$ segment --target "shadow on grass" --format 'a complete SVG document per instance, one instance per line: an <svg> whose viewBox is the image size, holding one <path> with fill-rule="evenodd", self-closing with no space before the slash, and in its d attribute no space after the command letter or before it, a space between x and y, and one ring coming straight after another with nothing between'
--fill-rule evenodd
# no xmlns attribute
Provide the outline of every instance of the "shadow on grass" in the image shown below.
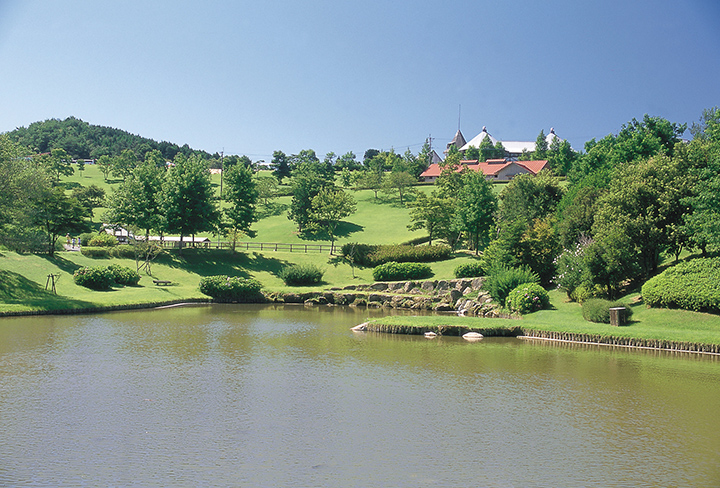
<svg viewBox="0 0 720 488"><path fill-rule="evenodd" d="M62 256L56 253L52 258L48 255L39 255L40 258L45 259L49 263L58 267L63 271L68 273L72 275L76 270L82 267L82 266L75 263L66 259Z"/></svg>
<svg viewBox="0 0 720 488"><path fill-rule="evenodd" d="M51 309L62 309L85 308L92 306L91 303L79 300L69 299L60 295L56 295L51 291L19 274L5 270L0 270L0 301L9 304L19 304L34 308L50 310ZM56 288L62 287L62 281L56 281Z"/></svg>
<svg viewBox="0 0 720 488"><path fill-rule="evenodd" d="M271 202L266 204L258 205L257 210L257 216L259 220L270 217L280 215L287 210L288 206L287 204L283 204Z"/></svg>
<svg viewBox="0 0 720 488"><path fill-rule="evenodd" d="M204 276L225 275L249 278L251 271L265 271L277 276L284 266L290 265L288 261L270 257L254 252L233 252L229 250L203 249L184 249L182 257L176 253L170 253L158 258L158 262L174 268Z"/></svg>

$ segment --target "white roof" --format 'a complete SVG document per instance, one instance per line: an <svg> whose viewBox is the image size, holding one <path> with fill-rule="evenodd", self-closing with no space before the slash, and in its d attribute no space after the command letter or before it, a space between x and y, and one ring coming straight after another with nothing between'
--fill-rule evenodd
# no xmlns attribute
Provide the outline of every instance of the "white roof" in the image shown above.
<svg viewBox="0 0 720 488"><path fill-rule="evenodd" d="M478 148L487 135L494 146L498 141L487 132L486 127L483 127L481 133L476 136L459 149L462 151L464 151L471 147L476 147Z"/></svg>
<svg viewBox="0 0 720 488"><path fill-rule="evenodd" d="M535 151L536 141L505 141L500 141L507 152L513 154L520 154L524 151L531 152ZM488 136L493 144L494 145L499 141L494 138L487 132L486 127L483 127L482 131L464 146L460 150L465 151L471 147L475 147L479 148L485 137ZM554 139L560 139L555 133L552 127L546 138L549 147L552 143Z"/></svg>

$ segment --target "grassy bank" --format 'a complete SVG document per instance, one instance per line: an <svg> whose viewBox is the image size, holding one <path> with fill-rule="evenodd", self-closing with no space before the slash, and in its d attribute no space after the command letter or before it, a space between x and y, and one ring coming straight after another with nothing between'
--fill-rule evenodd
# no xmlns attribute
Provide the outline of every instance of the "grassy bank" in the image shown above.
<svg viewBox="0 0 720 488"><path fill-rule="evenodd" d="M632 305L633 311L632 321L625 326L619 327L589 322L583 319L581 308L578 304L566 301L564 294L557 291L550 292L552 309L540 311L526 316L519 320L511 319L490 319L474 317L440 316L415 317L395 316L374 320L373 324L389 327L417 328L417 333L427 329L455 327L471 330L488 330L492 334L492 329L497 328L504 330L520 328L524 331L543 331L559 338L563 333L581 336L607 338L632 339L647 341L665 341L677 343L720 345L720 316L679 310L657 309L650 309L638 302ZM639 298L632 295L626 298Z"/></svg>

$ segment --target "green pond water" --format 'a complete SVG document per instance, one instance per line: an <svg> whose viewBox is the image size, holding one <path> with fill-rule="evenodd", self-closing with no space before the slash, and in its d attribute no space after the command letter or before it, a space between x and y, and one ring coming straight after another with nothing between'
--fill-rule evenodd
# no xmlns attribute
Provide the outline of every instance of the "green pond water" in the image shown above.
<svg viewBox="0 0 720 488"><path fill-rule="evenodd" d="M92 315L0 318L0 486L64 487L69 486L197 487L202 486L297 487L646 487L720 487L720 357L494 338L471 343L456 337L428 338L351 332L350 327L384 312L320 307L212 305Z"/></svg>

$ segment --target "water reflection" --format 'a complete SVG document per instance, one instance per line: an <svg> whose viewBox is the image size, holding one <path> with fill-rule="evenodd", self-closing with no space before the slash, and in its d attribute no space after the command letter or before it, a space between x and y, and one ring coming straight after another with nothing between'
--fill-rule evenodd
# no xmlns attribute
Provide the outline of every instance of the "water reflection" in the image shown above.
<svg viewBox="0 0 720 488"><path fill-rule="evenodd" d="M0 485L15 486L524 486L717 486L720 439L716 412L720 406L718 359L713 357L496 338L470 344L457 337L426 338L350 332L350 327L384 312L322 307L224 305L181 308L74 317L39 317L0 320L0 428L5 434L0 439Z"/></svg>

